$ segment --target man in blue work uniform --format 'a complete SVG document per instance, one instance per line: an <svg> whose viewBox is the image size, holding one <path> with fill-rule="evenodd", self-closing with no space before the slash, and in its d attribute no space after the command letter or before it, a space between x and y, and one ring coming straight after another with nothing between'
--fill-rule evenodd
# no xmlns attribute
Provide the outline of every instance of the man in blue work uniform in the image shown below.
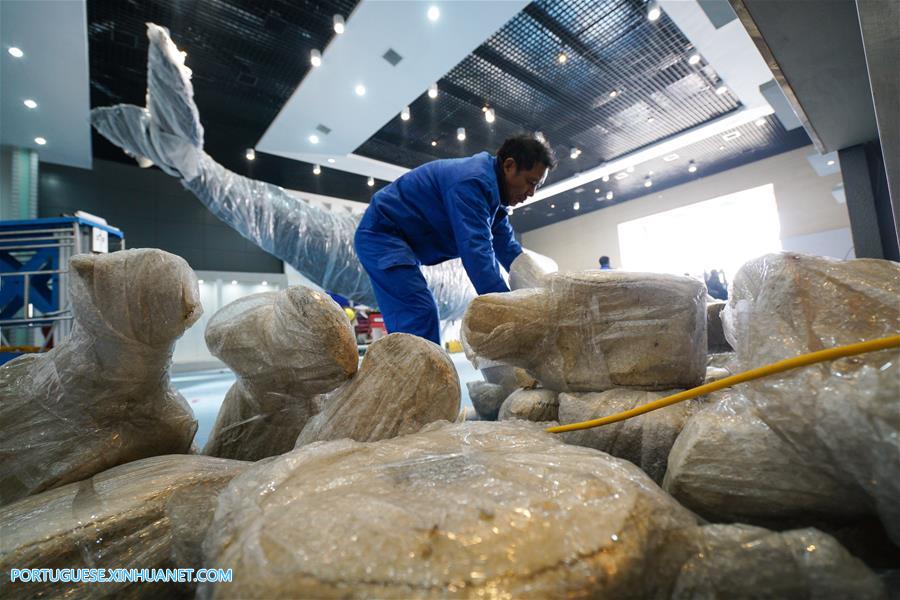
<svg viewBox="0 0 900 600"><path fill-rule="evenodd" d="M440 344L438 309L419 266L433 265L459 256L478 294L510 291L499 270L498 260L507 271L523 249L515 239L506 208L520 204L533 194L555 163L552 150L542 141L528 135L507 139L494 157L485 151L468 158L440 160L425 164L405 174L375 194L357 229L354 242L357 255L370 278L389 333L402 332L414 334Z"/></svg>

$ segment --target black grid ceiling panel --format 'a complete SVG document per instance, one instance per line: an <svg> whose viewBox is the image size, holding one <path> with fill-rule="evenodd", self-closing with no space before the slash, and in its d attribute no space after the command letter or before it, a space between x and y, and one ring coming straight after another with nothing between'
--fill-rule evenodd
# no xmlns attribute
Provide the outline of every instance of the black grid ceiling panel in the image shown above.
<svg viewBox="0 0 900 600"><path fill-rule="evenodd" d="M558 108L558 104L553 97L539 88L528 85L526 82L511 76L501 67L478 55L470 55L452 71L452 77L446 78L452 82L452 87L447 87L447 81L443 82L445 91L456 87L476 98L495 107L505 107L504 112L517 121L524 121L523 125L535 125L540 116ZM514 110L507 107L516 107Z"/></svg>
<svg viewBox="0 0 900 600"><path fill-rule="evenodd" d="M410 108L412 118L409 122L396 117L383 127L378 136L369 139L362 147L367 153L385 156L387 161L411 169L432 159L435 151L455 156L467 156L488 148L496 148L508 137L522 132L517 124L499 116L493 124L487 124L482 107L458 98L455 94L441 93L435 100L424 96L416 101ZM466 139L462 141L457 140L457 125L458 121L477 122L479 126L466 128ZM431 142L438 142L436 147Z"/></svg>
<svg viewBox="0 0 900 600"><path fill-rule="evenodd" d="M647 4L644 0L540 0L533 2L441 80L441 95L450 94L478 108L487 104L512 123L511 131L542 131L560 155L561 164L548 181L553 182L658 141L739 108L739 102L731 92L715 94L719 81L713 69L702 61L693 66L686 63L693 47L665 14L654 23L646 20ZM477 111L457 112L454 120L445 119L438 131L434 122L417 120L416 109L423 108L422 97L413 104L413 124L407 127L407 142L453 134L458 126L466 127L469 137L476 131L492 129ZM391 143L384 129L374 136L382 144L363 144L358 153L387 161L386 147ZM464 148L446 145L419 149L431 159L464 156ZM571 146L583 150L578 160L567 158ZM561 51L568 57L563 65L557 61Z"/></svg>
<svg viewBox="0 0 900 600"><path fill-rule="evenodd" d="M703 140L676 152L677 159L666 161L662 157L639 165L622 179L612 176L607 183L600 179L515 211L512 217L514 228L521 233L636 198L660 193L664 189L810 144L809 138L801 128L787 132L774 115L760 120L760 125L749 123L725 133ZM728 140L722 138L733 131L741 133L738 137ZM694 174L688 171L692 159L698 170ZM651 188L643 187L648 175L653 183ZM611 202L606 199L608 191L615 195ZM576 201L581 205L579 210L573 209Z"/></svg>

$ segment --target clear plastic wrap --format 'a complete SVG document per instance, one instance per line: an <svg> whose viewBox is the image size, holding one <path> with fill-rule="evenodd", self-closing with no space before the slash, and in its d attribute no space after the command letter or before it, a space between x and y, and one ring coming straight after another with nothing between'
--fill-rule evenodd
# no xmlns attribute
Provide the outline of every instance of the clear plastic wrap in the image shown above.
<svg viewBox="0 0 900 600"><path fill-rule="evenodd" d="M561 438L567 443L590 447L628 460L638 466L656 482L661 484L665 475L669 453L676 439L690 416L697 411L703 400L697 400L680 403L623 421L589 429L563 433ZM670 390L662 392L651 392L621 388L598 393L562 393L559 398L558 421L561 425L585 421L607 416L643 405L682 390Z"/></svg>
<svg viewBox="0 0 900 600"><path fill-rule="evenodd" d="M707 303L707 328L708 350L709 354L716 353L732 352L732 349L725 336L721 318L721 314L726 305L725 301L716 301Z"/></svg>
<svg viewBox="0 0 900 600"><path fill-rule="evenodd" d="M497 420L500 407L509 395L521 388L534 388L538 382L523 369L506 365L498 362L480 360L479 363L484 382L472 382L468 384L470 397L474 408L480 417L485 420Z"/></svg>
<svg viewBox="0 0 900 600"><path fill-rule="evenodd" d="M536 380L532 377L523 369L502 364L503 363L496 363L486 366L482 365L480 370L486 382L502 386L508 394L520 388L533 387L537 384ZM480 363L488 362L490 361L480 361Z"/></svg>
<svg viewBox="0 0 900 600"><path fill-rule="evenodd" d="M70 293L74 322L71 337L46 353L26 355L0 366L0 506L26 496L89 477L111 467L149 456L189 452L197 424L184 398L170 386L168 369L176 340L202 313L196 276L182 258L156 249L137 249L102 255L76 255L69 260Z"/></svg>
<svg viewBox="0 0 900 600"><path fill-rule="evenodd" d="M42 493L0 509L0 576L4 598L173 597L190 597L194 585L169 583L10 583L10 568L136 568L201 568L201 545L215 510L217 495L227 482L246 468L249 463L199 456L171 455L144 459L110 469L85 480Z"/></svg>
<svg viewBox="0 0 900 600"><path fill-rule="evenodd" d="M812 528L780 532L742 525L709 525L685 531L683 544L670 546L679 561L686 551L690 555L682 564L669 596L672 600L769 598L826 599L887 599L884 587L877 577L859 560L851 555L832 537Z"/></svg>
<svg viewBox="0 0 900 600"><path fill-rule="evenodd" d="M663 487L684 505L704 517L717 521L741 521L769 525L796 522L827 521L841 523L858 519L870 511L870 502L858 487L845 485L835 477L830 466L817 464L778 436L755 413L741 388L711 394L708 405L691 417L671 447ZM673 409L681 404L646 415Z"/></svg>
<svg viewBox="0 0 900 600"><path fill-rule="evenodd" d="M502 421L516 419L537 422L549 422L556 421L558 417L559 401L559 393L552 390L542 389L520 389L515 391L506 398L500 408L497 418Z"/></svg>
<svg viewBox="0 0 900 600"><path fill-rule="evenodd" d="M371 284L354 251L353 238L360 216L351 214L331 212L293 197L278 186L240 176L224 168L203 151L203 131L193 96L190 71L184 64L185 55L177 49L165 29L149 22L148 85L148 108L129 105L94 108L91 114L92 123L99 133L130 155L156 165L168 174L178 178L213 214L264 250L289 264L315 284L358 302L376 306ZM422 271L434 296L442 319L458 319L475 293L459 258L433 266L423 266Z"/></svg>
<svg viewBox="0 0 900 600"><path fill-rule="evenodd" d="M395 333L380 339L371 345L365 355L358 373L349 381L331 393L317 400L323 409L308 422L296 440L296 447L318 441L348 438L358 441L374 441L417 432L428 423L440 420L454 420L459 415L461 394L458 376L454 365L444 350L428 340L404 333Z"/></svg>
<svg viewBox="0 0 900 600"><path fill-rule="evenodd" d="M636 387L646 389L669 389L675 387L692 387L702 382L705 374L707 347L705 289L702 283L686 277L612 271L586 271L577 273L548 275L546 288L520 290L505 294L487 294L472 301L463 321L463 340L467 355L478 368L486 359L524 368L547 388L562 391L600 391L616 387Z"/></svg>
<svg viewBox="0 0 900 600"><path fill-rule="evenodd" d="M900 354L896 348L828 362L751 382L746 387L746 395L756 414L798 457L834 478L835 484L864 491L871 499L878 514L895 543L900 543ZM868 259L841 261L826 258L787 253L765 256L745 264L734 278L732 295L724 314L725 330L741 369L747 369L808 352L900 333L900 263Z"/></svg>
<svg viewBox="0 0 900 600"><path fill-rule="evenodd" d="M228 392L203 452L213 456L253 461L290 451L306 423L316 412L314 396L330 391L347 381L358 369L358 351L352 328L346 315L328 295L298 285L278 292L266 292L241 298L220 309L210 320L205 335L209 350L233 369L238 379Z"/></svg>
<svg viewBox="0 0 900 600"><path fill-rule="evenodd" d="M200 586L198 598L246 598L300 597L317 598L562 598L566 597L665 598L679 585L693 589L728 590L732 597L766 593L752 585L788 573L793 579L781 584L793 597L805 598L822 583L811 580L822 566L834 597L878 598L881 591L877 578L845 552L808 549L811 544L837 545L829 537L809 531L806 550L795 543L766 544L786 566L754 548L752 535L712 534L634 465L594 450L565 444L533 424L520 422L433 424L418 434L372 443L343 441L310 445L257 465L233 480L219 498L219 506L203 547L206 567L233 568L236 577L232 584ZM718 568L704 568L713 560Z"/></svg>
<svg viewBox="0 0 900 600"><path fill-rule="evenodd" d="M470 399L475 410L479 417L485 420L492 421L497 420L499 411L504 400L508 397L509 393L504 386L483 381L472 381L466 383Z"/></svg>
<svg viewBox="0 0 900 600"><path fill-rule="evenodd" d="M509 278L509 285L512 290L541 287L545 286L547 276L558 271L557 263L548 257L524 248L522 253L514 260L510 267Z"/></svg>

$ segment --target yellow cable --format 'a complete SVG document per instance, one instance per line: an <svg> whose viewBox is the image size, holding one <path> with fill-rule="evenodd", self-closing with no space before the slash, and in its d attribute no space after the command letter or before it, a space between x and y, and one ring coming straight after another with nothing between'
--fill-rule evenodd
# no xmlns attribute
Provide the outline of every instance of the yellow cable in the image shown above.
<svg viewBox="0 0 900 600"><path fill-rule="evenodd" d="M711 393L741 383L821 362L886 349L900 347L900 334L887 337L826 349L779 361L775 363L747 371L657 400L632 409L597 419L552 427L545 430L552 433L560 433L591 428L624 420L686 400Z"/></svg>

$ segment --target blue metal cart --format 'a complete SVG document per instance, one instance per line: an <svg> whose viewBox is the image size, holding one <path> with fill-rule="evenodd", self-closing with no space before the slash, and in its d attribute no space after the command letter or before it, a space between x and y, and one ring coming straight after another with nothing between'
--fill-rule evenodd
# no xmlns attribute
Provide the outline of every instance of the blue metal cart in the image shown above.
<svg viewBox="0 0 900 600"><path fill-rule="evenodd" d="M0 221L0 365L26 352L45 351L69 337L72 325L68 293L68 263L71 256L78 253L106 252L125 248L125 239L122 231L107 224L78 216L14 221Z"/></svg>

